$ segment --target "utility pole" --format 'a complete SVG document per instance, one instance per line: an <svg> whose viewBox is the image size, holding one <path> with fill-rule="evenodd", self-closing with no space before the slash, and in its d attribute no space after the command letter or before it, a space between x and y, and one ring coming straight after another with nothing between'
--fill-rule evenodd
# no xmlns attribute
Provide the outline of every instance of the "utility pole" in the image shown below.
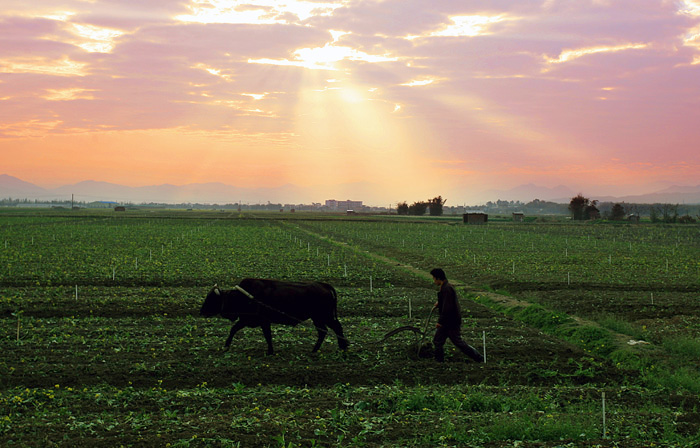
<svg viewBox="0 0 700 448"><path fill-rule="evenodd" d="M74 194L72 194L71 197L71 210L73 210L74 206Z"/></svg>

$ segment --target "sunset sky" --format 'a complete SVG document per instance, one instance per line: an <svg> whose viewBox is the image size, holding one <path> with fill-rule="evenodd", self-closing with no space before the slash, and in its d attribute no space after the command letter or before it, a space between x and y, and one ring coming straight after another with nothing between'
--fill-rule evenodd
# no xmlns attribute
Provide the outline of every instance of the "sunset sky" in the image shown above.
<svg viewBox="0 0 700 448"><path fill-rule="evenodd" d="M375 204L421 200L441 194L451 205L479 201L479 192L531 183L547 187L564 185L588 195L646 193L669 185L700 185L700 0L548 0L488 1L423 0L255 1L211 0L2 0L0 24L0 172L48 188L92 179L132 186L218 182L247 188L278 187L287 184L316 189L317 196L300 198L298 202L323 202L341 184L357 184L358 197L337 197Z"/></svg>

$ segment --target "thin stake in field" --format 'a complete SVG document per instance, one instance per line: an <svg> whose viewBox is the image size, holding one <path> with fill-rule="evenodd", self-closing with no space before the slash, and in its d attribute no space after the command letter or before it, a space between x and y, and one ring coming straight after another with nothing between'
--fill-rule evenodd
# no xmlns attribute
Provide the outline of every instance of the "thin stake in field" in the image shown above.
<svg viewBox="0 0 700 448"><path fill-rule="evenodd" d="M482 334L483 340L483 355L484 361L483 359L484 365L487 361L487 357L486 342L486 333L484 330Z"/></svg>
<svg viewBox="0 0 700 448"><path fill-rule="evenodd" d="M607 438L606 431L606 407L605 396L605 392L602 392L602 415L603 431L603 435L602 435L604 439Z"/></svg>

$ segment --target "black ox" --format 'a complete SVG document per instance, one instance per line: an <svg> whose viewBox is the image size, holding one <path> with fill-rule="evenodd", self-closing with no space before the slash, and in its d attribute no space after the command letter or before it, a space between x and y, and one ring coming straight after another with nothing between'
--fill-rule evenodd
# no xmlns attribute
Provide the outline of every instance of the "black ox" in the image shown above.
<svg viewBox="0 0 700 448"><path fill-rule="evenodd" d="M348 347L348 342L343 333L342 327L337 316L337 294L332 285L320 282L290 282L273 280L246 278L231 290L222 290L215 286L208 294L200 310L200 315L206 317L219 315L234 322L224 346L227 350L230 346L234 335L244 327L261 327L268 346L267 355L273 354L271 331L271 324L275 323L294 326L310 318L319 333L313 352L319 349L327 333L328 326L337 334L339 347L344 350Z"/></svg>

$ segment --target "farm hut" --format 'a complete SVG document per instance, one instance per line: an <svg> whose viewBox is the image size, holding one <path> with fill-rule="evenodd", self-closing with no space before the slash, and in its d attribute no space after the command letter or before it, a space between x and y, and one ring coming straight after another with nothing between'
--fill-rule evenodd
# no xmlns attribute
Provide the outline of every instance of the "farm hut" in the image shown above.
<svg viewBox="0 0 700 448"><path fill-rule="evenodd" d="M114 211L118 212L122 212L126 211L126 208L123 206L116 206L115 208L114 206Z"/></svg>
<svg viewBox="0 0 700 448"><path fill-rule="evenodd" d="M488 220L488 214L481 212L471 212L463 214L463 222L466 224L485 224Z"/></svg>
<svg viewBox="0 0 700 448"><path fill-rule="evenodd" d="M631 223L638 223L640 222L640 218L639 215L634 214L630 214L627 219Z"/></svg>
<svg viewBox="0 0 700 448"><path fill-rule="evenodd" d="M524 220L524 213L522 212L513 212L512 214L514 223L515 222L523 222Z"/></svg>

